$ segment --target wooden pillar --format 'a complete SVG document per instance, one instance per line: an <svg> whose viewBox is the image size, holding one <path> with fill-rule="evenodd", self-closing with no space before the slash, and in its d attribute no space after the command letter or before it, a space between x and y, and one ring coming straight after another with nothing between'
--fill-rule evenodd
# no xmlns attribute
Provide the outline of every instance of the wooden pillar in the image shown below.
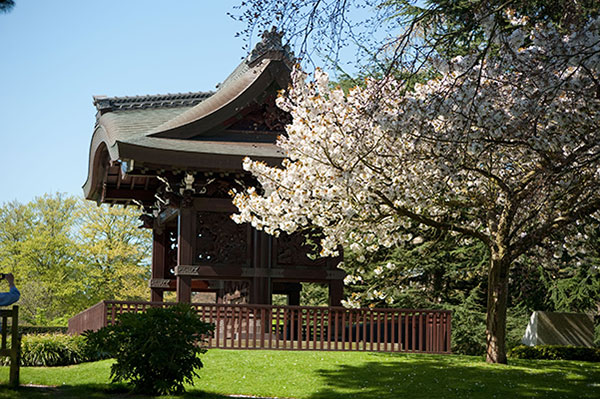
<svg viewBox="0 0 600 399"><path fill-rule="evenodd" d="M272 238L264 232L253 230L253 268L271 268L272 260L271 261ZM250 289L250 304L266 304L270 305L272 302L272 289L271 278L259 276L256 276L252 278Z"/></svg>
<svg viewBox="0 0 600 399"><path fill-rule="evenodd" d="M329 283L329 306L341 306L341 301L343 298L343 280L331 280Z"/></svg>
<svg viewBox="0 0 600 399"><path fill-rule="evenodd" d="M179 214L178 221L178 243L177 266L191 266L194 262L194 254L196 226L196 215L191 198L183 199ZM181 302L190 303L192 290L192 276L188 275L177 275L176 282L176 288L177 302Z"/></svg>
<svg viewBox="0 0 600 399"><path fill-rule="evenodd" d="M166 266L166 257L167 249L166 245L167 233L165 230L161 231L153 230L153 239L152 264L151 279L164 279ZM151 287L151 302L163 302L163 289L159 288L155 288Z"/></svg>
<svg viewBox="0 0 600 399"><path fill-rule="evenodd" d="M301 291L301 287L300 285L300 289L296 289L289 291L288 296L288 305L293 306L300 306L300 300L301 296L300 295Z"/></svg>

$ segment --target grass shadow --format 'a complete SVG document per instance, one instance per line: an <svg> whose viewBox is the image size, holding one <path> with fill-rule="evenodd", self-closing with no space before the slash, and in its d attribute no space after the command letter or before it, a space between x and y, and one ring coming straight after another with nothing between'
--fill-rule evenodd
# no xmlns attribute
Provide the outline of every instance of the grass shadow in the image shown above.
<svg viewBox="0 0 600 399"><path fill-rule="evenodd" d="M508 365L488 365L482 359L450 356L410 355L372 354L372 360L359 365L341 365L334 370L319 370L319 375L324 381L325 388L310 396L310 399L318 399L348 397L355 399L392 398L408 397L413 398L431 398L435 397L452 398L596 398L600 398L600 365L586 362L542 361L513 361Z"/></svg>
<svg viewBox="0 0 600 399"><path fill-rule="evenodd" d="M231 399L230 397L214 393L192 390L181 395L169 396L153 396L134 394L125 384L84 384L80 385L65 385L54 387L22 386L15 389L5 386L0 386L0 399L8 398L15 399L34 399L49 398L72 399L103 399L107 398L126 399L135 399L158 398L165 399L170 398L193 399Z"/></svg>

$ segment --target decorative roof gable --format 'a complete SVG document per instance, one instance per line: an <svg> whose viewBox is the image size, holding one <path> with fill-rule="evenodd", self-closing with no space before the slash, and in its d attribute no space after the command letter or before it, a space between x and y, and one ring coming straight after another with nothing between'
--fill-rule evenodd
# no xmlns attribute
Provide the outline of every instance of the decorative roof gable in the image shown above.
<svg viewBox="0 0 600 399"><path fill-rule="evenodd" d="M274 30L264 33L261 41L218 88L216 92L201 92L119 97L94 96L94 105L97 109L96 124L90 148L88 178L83 188L86 198L99 200L106 182L107 171L117 165L133 165L147 176L157 171L176 170L243 172L242 159L247 156L274 164L280 162L285 155L275 144L277 136L283 132L288 119L273 103L278 90L287 87L294 60L288 47L281 44L282 34ZM134 173L133 169L122 173Z"/></svg>
<svg viewBox="0 0 600 399"><path fill-rule="evenodd" d="M287 61L291 68L291 63L295 61L295 59L288 45L283 45L282 42L283 32L278 32L274 26L270 31L264 31L262 35L262 39L251 52L246 60L247 65L252 65L261 59L266 56L270 56L271 58L275 55L279 59L283 61Z"/></svg>

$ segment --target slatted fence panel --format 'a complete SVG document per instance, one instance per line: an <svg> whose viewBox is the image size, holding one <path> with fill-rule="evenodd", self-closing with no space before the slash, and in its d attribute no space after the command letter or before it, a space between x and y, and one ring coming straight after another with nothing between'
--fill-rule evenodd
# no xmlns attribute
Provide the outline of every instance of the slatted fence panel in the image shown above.
<svg viewBox="0 0 600 399"><path fill-rule="evenodd" d="M317 307L215 304L192 304L202 319L215 325L214 333L207 338L207 346L212 348L239 349L320 350L347 351L374 351L428 353L451 353L451 312L439 310L403 309L347 309L340 307ZM128 312L143 312L149 307L170 307L174 303L147 302L104 301L74 317L73 323L69 322L69 332L80 333L90 326L96 330L100 324L109 325L116 323L118 315Z"/></svg>

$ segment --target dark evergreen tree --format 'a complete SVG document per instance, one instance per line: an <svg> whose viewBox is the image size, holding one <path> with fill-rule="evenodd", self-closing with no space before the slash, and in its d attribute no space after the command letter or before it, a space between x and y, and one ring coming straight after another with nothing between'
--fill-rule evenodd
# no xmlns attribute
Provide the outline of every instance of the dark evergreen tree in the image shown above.
<svg viewBox="0 0 600 399"><path fill-rule="evenodd" d="M14 0L0 0L0 13L7 13L11 11L15 4Z"/></svg>

